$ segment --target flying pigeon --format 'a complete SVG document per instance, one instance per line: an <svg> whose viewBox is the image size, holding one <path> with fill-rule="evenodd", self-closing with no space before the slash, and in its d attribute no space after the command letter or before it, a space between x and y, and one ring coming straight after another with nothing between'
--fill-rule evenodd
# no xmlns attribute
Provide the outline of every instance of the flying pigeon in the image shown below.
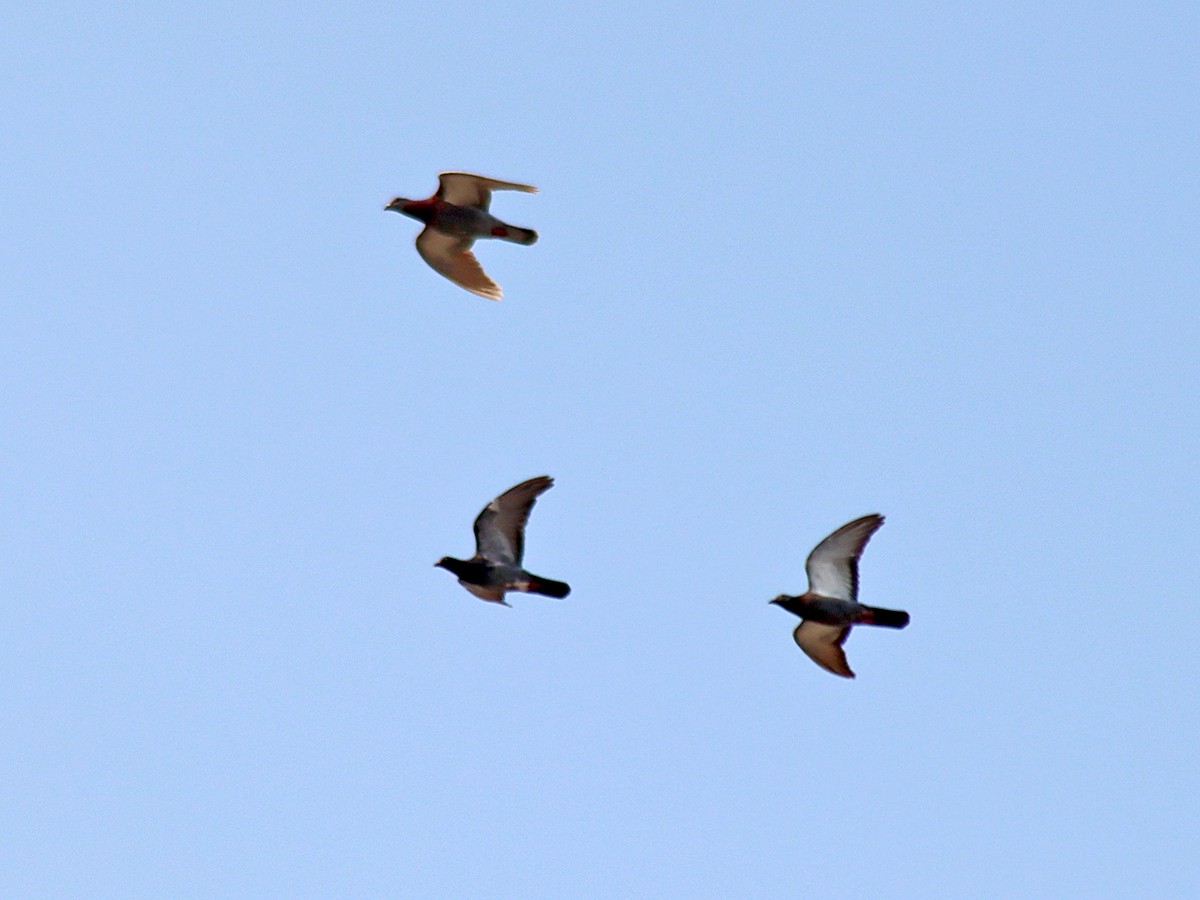
<svg viewBox="0 0 1200 900"><path fill-rule="evenodd" d="M451 571L469 592L486 601L509 605L504 598L506 591L521 591L559 598L565 598L571 590L568 584L537 576L523 569L524 531L531 510L538 496L553 485L553 479L547 476L539 476L517 485L495 498L481 511L474 524L476 554L468 561L445 556L434 565Z"/></svg>
<svg viewBox="0 0 1200 900"><path fill-rule="evenodd" d="M884 522L883 515L871 514L855 520L836 530L817 545L805 562L809 583L808 590L800 596L781 595L770 602L800 617L802 621L793 632L795 642L818 665L835 674L849 678L855 677L842 648L853 625L864 624L900 629L908 625L910 618L907 612L872 607L858 603L858 561L870 537Z"/></svg>
<svg viewBox="0 0 1200 900"><path fill-rule="evenodd" d="M502 289L488 277L471 251L474 240L481 238L496 238L526 245L534 244L538 237L536 231L506 224L489 213L492 190L513 190L535 193L538 189L529 185L496 180L468 173L444 172L439 175L439 188L433 196L424 200L412 200L396 197L384 209L396 211L423 222L425 226L416 239L416 248L427 264L454 283L479 296L498 301L502 296Z"/></svg>

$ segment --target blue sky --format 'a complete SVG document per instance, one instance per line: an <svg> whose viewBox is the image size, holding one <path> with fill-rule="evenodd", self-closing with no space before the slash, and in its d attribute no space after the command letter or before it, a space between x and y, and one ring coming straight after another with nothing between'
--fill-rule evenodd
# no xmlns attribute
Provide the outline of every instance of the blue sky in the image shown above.
<svg viewBox="0 0 1200 900"><path fill-rule="evenodd" d="M37 897L669 897L1190 896L1200 889L1196 605L1190 583L1198 539L1197 16L1191 4L764 4L706 11L682 4L357 5L33 5L11 10L3 33L0 358L0 703L3 710L0 895ZM766 601L802 589L805 554L835 526L876 510L889 518L863 557L862 600L912 612L907 631L856 630L847 647L857 681L820 672L791 642L792 619ZM450 168L539 185L539 195L498 194L493 211L542 235L536 247L481 243L477 255L507 294L499 305L469 295L430 271L412 249L417 223L382 210L392 195L424 196ZM499 491L542 472L558 480L531 517L526 562L575 588L566 601L516 596L512 610L477 602L432 562L471 553L471 519Z"/></svg>

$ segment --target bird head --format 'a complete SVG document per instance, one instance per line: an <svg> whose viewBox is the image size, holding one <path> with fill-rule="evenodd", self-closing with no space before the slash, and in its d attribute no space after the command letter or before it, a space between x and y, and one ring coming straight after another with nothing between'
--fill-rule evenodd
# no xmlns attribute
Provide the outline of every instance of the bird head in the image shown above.
<svg viewBox="0 0 1200 900"><path fill-rule="evenodd" d="M445 569L460 578L468 577L472 574L473 568L473 563L451 557L444 557L433 565Z"/></svg>
<svg viewBox="0 0 1200 900"><path fill-rule="evenodd" d="M795 603L796 598L786 594L782 594L768 602L770 604L777 605L789 612L797 615L801 614Z"/></svg>
<svg viewBox="0 0 1200 900"><path fill-rule="evenodd" d="M434 197L427 200L414 200L398 197L390 201L384 211L395 211L425 223L429 222L436 212L436 203Z"/></svg>

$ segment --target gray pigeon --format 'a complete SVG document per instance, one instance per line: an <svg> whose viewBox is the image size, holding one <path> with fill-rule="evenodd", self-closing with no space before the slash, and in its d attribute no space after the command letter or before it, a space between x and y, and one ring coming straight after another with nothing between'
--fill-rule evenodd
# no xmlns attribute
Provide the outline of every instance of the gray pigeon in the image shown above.
<svg viewBox="0 0 1200 900"><path fill-rule="evenodd" d="M849 678L855 677L842 648L853 625L864 624L900 629L908 625L910 618L907 612L868 606L858 603L858 561L870 537L884 522L883 515L871 514L853 521L836 530L817 545L806 561L809 589L800 596L781 595L770 602L800 617L802 621L793 633L796 643L818 665L835 674Z"/></svg>
<svg viewBox="0 0 1200 900"><path fill-rule="evenodd" d="M571 590L568 584L537 576L523 569L524 531L531 510L538 496L553 485L553 479L547 476L539 476L519 484L497 497L482 510L474 524L476 554L468 561L445 556L435 564L453 573L469 592L486 601L509 605L504 598L506 591L519 591L559 598L565 598Z"/></svg>

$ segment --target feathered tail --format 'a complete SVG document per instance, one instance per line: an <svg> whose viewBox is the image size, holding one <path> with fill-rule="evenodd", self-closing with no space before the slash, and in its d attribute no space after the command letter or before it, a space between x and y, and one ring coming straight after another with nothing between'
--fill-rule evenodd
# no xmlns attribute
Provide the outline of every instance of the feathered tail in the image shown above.
<svg viewBox="0 0 1200 900"><path fill-rule="evenodd" d="M511 225L504 225L493 229L492 236L504 240L525 245L530 245L536 242L538 238L537 232L533 230Z"/></svg>
<svg viewBox="0 0 1200 900"><path fill-rule="evenodd" d="M543 595L559 599L564 598L569 594L571 589L568 584L544 578L533 576L530 580L529 592Z"/></svg>
<svg viewBox="0 0 1200 900"><path fill-rule="evenodd" d="M907 612L867 606L865 608L869 617L863 620L863 624L870 624L885 627L901 629L909 625L910 617Z"/></svg>

